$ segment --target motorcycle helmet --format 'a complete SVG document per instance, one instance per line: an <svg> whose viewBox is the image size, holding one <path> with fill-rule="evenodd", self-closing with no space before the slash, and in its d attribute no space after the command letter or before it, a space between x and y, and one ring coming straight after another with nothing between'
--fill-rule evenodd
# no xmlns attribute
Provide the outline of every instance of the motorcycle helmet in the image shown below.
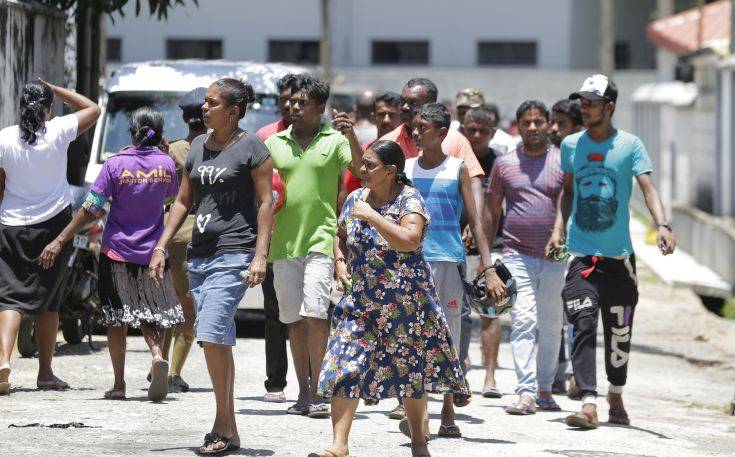
<svg viewBox="0 0 735 457"><path fill-rule="evenodd" d="M515 302L517 294L517 290L515 280L510 272L504 264L500 260L496 260L493 266L499 278L505 284L506 294L502 299L496 302L493 298L486 293L485 284L485 278L483 273L481 273L471 281L464 280L464 286L470 306L476 313L484 317L495 318L507 313L512 307Z"/></svg>

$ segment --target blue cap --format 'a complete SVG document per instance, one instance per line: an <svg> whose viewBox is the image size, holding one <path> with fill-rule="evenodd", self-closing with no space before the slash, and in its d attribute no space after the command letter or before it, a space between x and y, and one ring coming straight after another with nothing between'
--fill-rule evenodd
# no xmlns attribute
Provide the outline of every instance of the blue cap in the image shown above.
<svg viewBox="0 0 735 457"><path fill-rule="evenodd" d="M183 95L177 105L182 109L184 117L188 119L202 119L202 106L205 101L206 88L202 87L198 87Z"/></svg>

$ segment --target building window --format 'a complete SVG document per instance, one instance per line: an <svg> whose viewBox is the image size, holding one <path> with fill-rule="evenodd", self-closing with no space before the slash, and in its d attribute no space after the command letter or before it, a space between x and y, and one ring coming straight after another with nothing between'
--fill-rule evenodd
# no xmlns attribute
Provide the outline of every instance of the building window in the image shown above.
<svg viewBox="0 0 735 457"><path fill-rule="evenodd" d="M168 59L176 60L179 59L222 59L222 40L186 39L168 39L166 42L166 54Z"/></svg>
<svg viewBox="0 0 735 457"><path fill-rule="evenodd" d="M319 64L319 41L315 40L269 40L268 45L268 58L270 62L285 62L303 64Z"/></svg>
<svg viewBox="0 0 735 457"><path fill-rule="evenodd" d="M537 60L537 45L535 41L523 42L495 41L484 41L478 43L478 65L497 65L536 66Z"/></svg>
<svg viewBox="0 0 735 457"><path fill-rule="evenodd" d="M106 42L107 54L107 62L122 62L122 42L121 38L107 38Z"/></svg>
<svg viewBox="0 0 735 457"><path fill-rule="evenodd" d="M400 64L423 65L429 64L429 45L428 41L372 41L372 60L373 64Z"/></svg>
<svg viewBox="0 0 735 457"><path fill-rule="evenodd" d="M615 69L631 69L631 53L630 44L626 42L617 42L614 49Z"/></svg>

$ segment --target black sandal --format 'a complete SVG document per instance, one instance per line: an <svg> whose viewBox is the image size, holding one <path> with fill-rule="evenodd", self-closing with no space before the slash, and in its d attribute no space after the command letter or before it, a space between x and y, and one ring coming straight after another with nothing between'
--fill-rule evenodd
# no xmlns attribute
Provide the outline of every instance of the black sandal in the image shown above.
<svg viewBox="0 0 735 457"><path fill-rule="evenodd" d="M207 433L205 436L203 445L198 449L198 455L216 455L230 452L239 449L239 446L232 443L230 438L226 438L217 433ZM223 447L214 449L206 450L206 446L216 443L224 443Z"/></svg>
<svg viewBox="0 0 735 457"><path fill-rule="evenodd" d="M630 424L630 420L626 410L623 408L617 408L611 407L609 410L609 416L608 423L620 425L629 426Z"/></svg>

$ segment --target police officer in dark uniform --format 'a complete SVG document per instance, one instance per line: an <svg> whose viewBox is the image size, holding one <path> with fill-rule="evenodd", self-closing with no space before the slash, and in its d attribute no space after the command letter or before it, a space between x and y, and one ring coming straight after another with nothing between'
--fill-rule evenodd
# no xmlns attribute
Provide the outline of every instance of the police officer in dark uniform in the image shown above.
<svg viewBox="0 0 735 457"><path fill-rule="evenodd" d="M189 215L182 226L169 245L169 262L176 292L185 316L185 322L167 331L163 354L166 359L170 360L170 370L168 380L169 392L187 392L189 388L188 384L181 378L181 372L195 337L194 325L195 315L195 307L189 291L189 284L186 266L186 249L191 239L194 222L194 215ZM189 132L186 138L170 142L168 154L175 160L180 183L182 177L183 167L190 148L190 144L197 136L206 134L207 129L203 121L202 107L206 91L205 87L199 87L183 95L179 102L184 122L188 125ZM169 350L173 339L173 351Z"/></svg>

